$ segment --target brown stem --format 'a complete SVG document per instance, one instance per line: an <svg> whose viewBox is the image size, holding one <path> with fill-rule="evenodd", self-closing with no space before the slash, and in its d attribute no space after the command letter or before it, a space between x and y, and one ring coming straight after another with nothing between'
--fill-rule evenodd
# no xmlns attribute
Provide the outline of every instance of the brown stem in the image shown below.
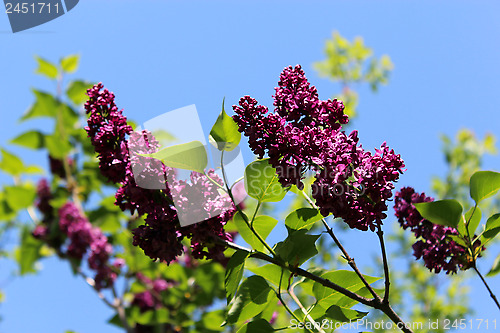
<svg viewBox="0 0 500 333"><path fill-rule="evenodd" d="M290 265L275 258L273 258L261 252L256 252L228 241L218 238L214 238L215 241L232 249L244 251L250 254L249 257L260 259L279 266L288 270L295 275L304 277L319 283L324 286L340 293L362 304L379 310L385 313L397 326L402 331L406 333L414 333L411 329L405 327L404 322L387 303L384 303L380 297L372 299L365 298L328 280L314 274L301 268Z"/></svg>
<svg viewBox="0 0 500 333"><path fill-rule="evenodd" d="M480 272L477 268L475 264L473 267L473 268L480 278L487 289L490 295L490 296L493 300L498 308L500 309L500 304L496 296L492 291L484 278Z"/></svg>
<svg viewBox="0 0 500 333"><path fill-rule="evenodd" d="M389 302L390 282L388 262L387 257L385 245L384 241L383 232L381 225L378 225L377 235L380 243L383 262L384 271L385 283L385 288L383 302L388 304Z"/></svg>

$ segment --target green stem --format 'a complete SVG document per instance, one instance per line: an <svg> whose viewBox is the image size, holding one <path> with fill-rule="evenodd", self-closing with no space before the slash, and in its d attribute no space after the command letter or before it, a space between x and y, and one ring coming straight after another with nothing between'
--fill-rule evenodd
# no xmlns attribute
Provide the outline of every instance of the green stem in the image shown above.
<svg viewBox="0 0 500 333"><path fill-rule="evenodd" d="M316 322L310 315L309 313L302 304L300 300L295 294L293 289L294 285L293 285L289 287L287 291L290 296L299 307L305 316L318 332L325 333L326 333Z"/></svg>
<svg viewBox="0 0 500 333"><path fill-rule="evenodd" d="M245 177L241 177L239 178L231 185L230 190L232 191L234 186L239 182L245 179L243 178Z"/></svg>
<svg viewBox="0 0 500 333"><path fill-rule="evenodd" d="M281 296L281 288L283 273L283 267L281 271L280 279L277 292L275 292L277 297L280 301L281 303L290 315L296 319L297 323L301 323L302 322L297 316L288 306ZM303 327L309 332L312 332L307 329L307 328Z"/></svg>
<svg viewBox="0 0 500 333"><path fill-rule="evenodd" d="M277 256L275 252L272 248L253 227L253 223L256 216L260 208L261 202L259 201L257 205L256 209L250 222L247 216L241 209L236 202L232 193L232 187L229 187L224 167L223 159L224 155L224 150L221 153L221 162L220 160L222 174L224 182L226 186L227 192L231 200L242 217L248 227L257 238L275 258Z"/></svg>
<svg viewBox="0 0 500 333"><path fill-rule="evenodd" d="M227 192L226 187L225 187L212 178L205 172L203 172L203 175L208 178L211 182L223 190Z"/></svg>

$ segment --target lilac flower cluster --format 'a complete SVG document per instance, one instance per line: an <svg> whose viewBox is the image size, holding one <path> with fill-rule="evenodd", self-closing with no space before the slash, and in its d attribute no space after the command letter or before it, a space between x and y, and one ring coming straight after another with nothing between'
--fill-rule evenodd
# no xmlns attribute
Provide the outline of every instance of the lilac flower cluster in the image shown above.
<svg viewBox="0 0 500 333"><path fill-rule="evenodd" d="M125 135L132 133L132 127L127 124L127 119L122 115L122 111L118 109L114 101L115 97L114 94L105 89L101 92L104 86L100 82L87 91L89 99L84 105L86 112L91 115L88 120L88 126L85 128L98 155L101 173L111 181L117 183L122 182L127 165L128 155L128 151L126 146Z"/></svg>
<svg viewBox="0 0 500 333"><path fill-rule="evenodd" d="M400 224L403 229L410 229L415 235L418 240L413 246L414 256L418 259L422 258L427 268L432 272L438 273L444 270L447 274L456 273L458 269L467 269L466 256L466 249L449 238L450 235L458 235L457 230L453 228L434 224L423 218L414 206L415 203L430 202L435 200L424 193L418 194L412 187L405 187L395 194L395 203L394 210Z"/></svg>
<svg viewBox="0 0 500 333"><path fill-rule="evenodd" d="M106 288L112 285L117 276L115 270L109 265L109 261L112 250L112 246L108 242L107 236L103 235L100 229L92 226L90 222L82 215L76 206L72 202L68 202L59 209L59 229L69 238L69 244L65 253L70 257L80 261L90 248L90 253L87 260L90 268L96 271L95 279L96 289Z"/></svg>
<svg viewBox="0 0 500 333"><path fill-rule="evenodd" d="M126 119L114 104L114 95L104 88L101 83L88 90L89 100L84 106L90 115L86 129L100 159L100 171L109 179L121 185L115 196L117 205L124 211L129 211L145 217L145 224L133 229L133 244L142 248L149 257L170 263L183 254L182 240L186 237L191 239L191 250L195 258L208 258L221 261L225 260L224 247L213 244L213 237L230 240L232 236L224 232L223 225L234 216L234 208L227 211L222 209L227 203L221 195L211 196L207 194L214 193L212 184L205 175L194 173L191 177L191 184L175 180L175 171L153 158L137 155L157 152L160 144L149 131L144 130L140 132L133 132L131 127L126 123ZM180 227L178 214L180 210L175 208L172 198L175 194L176 202L181 202L180 207L186 209L186 205L199 210L200 214L211 217L204 221L187 227ZM214 173L209 172L213 179L218 179Z"/></svg>
<svg viewBox="0 0 500 333"><path fill-rule="evenodd" d="M387 207L386 203L392 196L393 184L404 170L404 163L401 157L388 148L385 141L375 154L365 151L359 143L357 130L348 135L341 131L341 126L349 121L342 102L337 100L320 101L316 88L309 84L299 64L296 68L288 67L283 70L274 97L275 110L272 114L265 106L258 105L257 101L249 96L241 98L238 106L232 106L236 114L233 118L239 126L239 131L249 137L249 145L253 152L262 159L266 153L271 165L276 168L280 183L284 186L295 185L300 189L304 187L302 180L306 171L311 170L317 175L313 186L313 196L323 215L332 214L343 219L350 227L362 230L374 230L386 216Z"/></svg>
<svg viewBox="0 0 500 333"><path fill-rule="evenodd" d="M331 213L336 217L340 217L352 228L375 231L376 226L382 224L382 220L386 218L387 207L386 203L392 196L395 181L399 180L399 174L403 172L404 164L401 158L388 148L385 142L376 151L374 155L362 148L358 143L357 132L353 131L348 137L341 133L325 147L323 158L323 169L316 174L316 179L312 186L313 197L320 208L321 213L325 216Z"/></svg>
<svg viewBox="0 0 500 333"><path fill-rule="evenodd" d="M325 140L332 135L336 135L339 128L348 121L348 117L343 113L344 107L341 101L335 100L320 101L315 86L310 86L301 67L298 64L295 68L287 67L281 74L274 98L275 109L273 113L269 112L268 108L257 104L256 100L248 96L241 98L238 106L234 105L233 109L236 114L233 118L237 123L240 131L249 137L249 145L253 152L261 158L267 153L273 166L277 170L280 182L283 186L297 185L300 189L304 188L301 180L307 168L321 164L320 155Z"/></svg>

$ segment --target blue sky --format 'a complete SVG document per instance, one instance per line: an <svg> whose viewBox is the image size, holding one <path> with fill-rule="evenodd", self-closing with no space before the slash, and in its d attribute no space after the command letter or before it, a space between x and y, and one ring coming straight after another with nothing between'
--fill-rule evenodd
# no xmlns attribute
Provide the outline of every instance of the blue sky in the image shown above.
<svg viewBox="0 0 500 333"><path fill-rule="evenodd" d="M10 138L34 126L46 126L43 122L19 124L18 119L33 100L30 87L51 89L49 82L34 74L34 54L55 61L68 54L78 53L82 56L80 70L73 77L102 82L116 94L118 106L125 109L126 116L141 123L167 111L195 103L206 134L216 118L224 95L227 105L235 104L242 95L250 94L268 107L280 72L284 66L301 64L323 99L338 92L338 85L318 77L311 64L323 58L323 44L335 29L349 39L360 34L377 55L389 54L396 65L389 84L373 95L365 86L360 88L359 118L355 121L364 147L372 149L385 141L405 158L408 171L401 178L399 185L411 185L420 190L429 191L431 176L444 174L445 166L438 139L441 133L452 135L462 127L473 129L479 137L490 131L499 137L500 105L500 38L500 3L492 1L418 1L237 1L98 1L86 0L79 3L71 12L49 23L25 32L11 34L6 14L0 14L0 145L5 145ZM0 306L0 332L62 332L67 329L83 332L116 332L104 321L112 314L80 280L72 277L68 267L54 259L43 262L44 269L40 275L1 283L7 294L7 302ZM478 318L497 318L498 313L480 284L474 282L471 286ZM356 258L361 257L372 242L362 247L355 246L371 236L355 233L345 241ZM13 149L28 161L35 162L44 157L19 149ZM484 169L500 170L498 157L487 157ZM489 268L495 253L491 253L480 267L484 272ZM0 260L1 271L8 271L13 265ZM490 283L498 292L500 278L493 278ZM11 181L2 175L0 182L7 183Z"/></svg>

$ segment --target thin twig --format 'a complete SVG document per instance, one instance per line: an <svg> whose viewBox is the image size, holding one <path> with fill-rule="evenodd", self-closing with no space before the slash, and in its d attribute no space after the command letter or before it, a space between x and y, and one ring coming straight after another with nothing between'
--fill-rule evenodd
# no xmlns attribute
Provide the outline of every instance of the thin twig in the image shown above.
<svg viewBox="0 0 500 333"><path fill-rule="evenodd" d="M98 296L106 305L115 310L116 310L116 308L113 302L109 301L101 291L96 288L96 285L94 279L85 275L79 268L76 273L81 276L89 286L93 288L96 292Z"/></svg>
<svg viewBox="0 0 500 333"><path fill-rule="evenodd" d="M289 287L287 291L290 296L299 307L305 316L318 332L325 333L326 333L310 315L309 313L302 304L300 300L293 291L294 285L293 285Z"/></svg>
<svg viewBox="0 0 500 333"><path fill-rule="evenodd" d="M474 214L477 208L477 202L474 207L471 215L465 225L467 233L468 239L468 249L471 255L473 263L472 262L472 267L480 278L483 283L487 289L491 297L500 311L500 304L495 294L494 294L484 278L480 272L477 267L476 255L476 251L474 245L474 243L471 238L469 228L470 221L471 221Z"/></svg>
<svg viewBox="0 0 500 333"><path fill-rule="evenodd" d="M366 280L358 268L355 262L354 258L350 257L348 253L334 233L332 228L328 224L326 220L322 217L322 222L327 232L333 240L342 253L344 257L349 265L358 276L362 282L366 287L372 295L374 299L381 300L380 296L376 293L372 287ZM316 209L318 208L309 196L303 191L300 192L306 200L312 207Z"/></svg>
<svg viewBox="0 0 500 333"><path fill-rule="evenodd" d="M390 275L387 256L386 251L383 234L382 226L380 224L376 227L378 228L377 233L377 234L381 248L381 252L383 261L384 274L385 282L385 288L383 302L385 303L389 303L390 285Z"/></svg>
<svg viewBox="0 0 500 333"><path fill-rule="evenodd" d="M480 278L490 294L490 296L493 300L498 308L500 309L500 304L496 296L492 291L484 278L480 272L477 268L475 264L473 267L473 268L476 272Z"/></svg>

